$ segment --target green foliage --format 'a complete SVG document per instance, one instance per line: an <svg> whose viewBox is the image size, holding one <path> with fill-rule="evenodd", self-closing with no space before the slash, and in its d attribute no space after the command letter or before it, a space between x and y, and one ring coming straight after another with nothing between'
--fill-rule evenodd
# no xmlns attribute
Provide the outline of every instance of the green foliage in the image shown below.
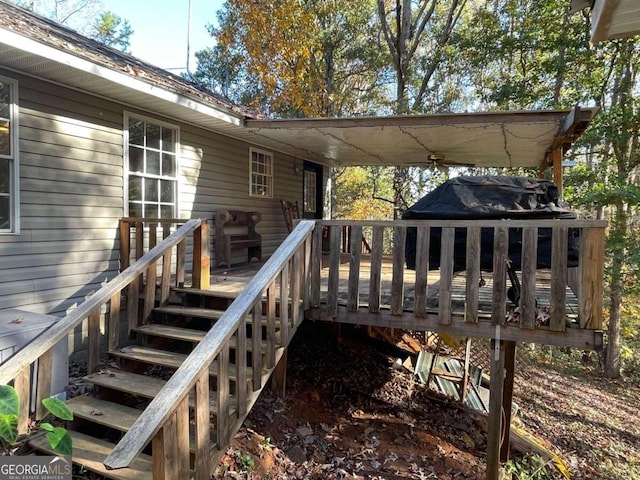
<svg viewBox="0 0 640 480"><path fill-rule="evenodd" d="M255 461L251 455L246 453L244 454L239 451L236 454L236 458L240 468L242 472L247 472L253 469Z"/></svg>
<svg viewBox="0 0 640 480"><path fill-rule="evenodd" d="M550 462L547 462L537 454L528 454L521 458L509 460L505 465L505 473L513 480L559 480L565 478L553 466Z"/></svg>
<svg viewBox="0 0 640 480"><path fill-rule="evenodd" d="M94 20L90 36L96 40L106 45L120 50L129 54L130 38L133 33L132 28L127 20L110 11L104 11Z"/></svg>
<svg viewBox="0 0 640 480"><path fill-rule="evenodd" d="M15 390L12 386L4 385L0 385L0 436L6 451L8 446L14 445L18 439L18 426L19 404L20 400ZM61 427L54 426L47 422L43 422L38 426L43 430L47 432L46 436L51 447L58 453L62 455L72 455L72 440L67 430ZM73 413L64 402L54 397L50 397L42 401L44 406L53 416L63 420L73 420Z"/></svg>
<svg viewBox="0 0 640 480"><path fill-rule="evenodd" d="M19 398L13 387L5 385L0 385L0 437L6 444L13 444L17 441L18 435L18 430Z"/></svg>

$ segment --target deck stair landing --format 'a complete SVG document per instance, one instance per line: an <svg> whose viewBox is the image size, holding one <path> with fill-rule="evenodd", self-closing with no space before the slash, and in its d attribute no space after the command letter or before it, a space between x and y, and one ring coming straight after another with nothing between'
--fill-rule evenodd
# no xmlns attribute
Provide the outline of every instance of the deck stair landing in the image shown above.
<svg viewBox="0 0 640 480"><path fill-rule="evenodd" d="M131 331L131 343L108 352L111 367L86 375L83 379L94 386L91 394L71 398L66 402L74 413L74 420L68 427L73 439L73 462L109 479L152 479L152 465L149 446L130 467L108 471L102 463L124 432L128 431L147 405L160 391L168 379L205 335L207 331L222 315L226 307L233 301L234 295L228 291L204 290L180 288L172 292L170 298L179 300L180 304L169 304L153 309L150 323L135 326ZM266 322L258 333L252 331L252 323L247 321L246 352L252 352L253 347L259 344L262 357L267 355ZM227 424L240 426L243 420L234 406L238 403L229 388L230 418L226 420ZM37 437L30 442L33 448L52 454L45 437ZM218 422L216 395L212 390L209 399L213 423ZM215 428L212 424L211 445L212 459L221 454L216 450ZM210 388L214 388L218 367L215 361L210 368ZM262 388L273 369L263 360ZM253 391L251 370L248 366L244 375L249 393ZM275 323L275 336L279 351L283 350L280 341L280 323L278 318ZM234 383L238 377L233 363L228 370L229 382ZM248 397L247 414L259 393L260 389ZM189 408L193 411L195 403L192 392L189 399ZM193 452L194 426L190 424L191 446ZM235 355L235 344L234 340L230 344L230 355ZM261 337L254 343L254 333ZM251 357L245 362L250 365Z"/></svg>

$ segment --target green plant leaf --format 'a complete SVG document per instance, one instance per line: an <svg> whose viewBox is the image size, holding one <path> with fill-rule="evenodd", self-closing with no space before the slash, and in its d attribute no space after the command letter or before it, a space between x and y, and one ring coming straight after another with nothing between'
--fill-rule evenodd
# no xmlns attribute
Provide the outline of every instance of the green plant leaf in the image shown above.
<svg viewBox="0 0 640 480"><path fill-rule="evenodd" d="M72 455L72 440L67 430L61 427L55 427L53 431L46 434L47 439L51 447L58 453L62 455Z"/></svg>
<svg viewBox="0 0 640 480"><path fill-rule="evenodd" d="M41 428L46 431L50 432L54 431L54 426L49 423L45 422L44 422L40 424L40 428Z"/></svg>
<svg viewBox="0 0 640 480"><path fill-rule="evenodd" d="M10 386L6 385L0 385L0 415L19 415L19 399L17 394L14 388Z"/></svg>
<svg viewBox="0 0 640 480"><path fill-rule="evenodd" d="M13 444L17 441L18 435L18 415L10 415L4 414L0 416L0 436L5 442L9 444Z"/></svg>
<svg viewBox="0 0 640 480"><path fill-rule="evenodd" d="M46 409L55 416L63 420L73 420L73 413L65 403L57 398L53 397L51 397L41 400Z"/></svg>

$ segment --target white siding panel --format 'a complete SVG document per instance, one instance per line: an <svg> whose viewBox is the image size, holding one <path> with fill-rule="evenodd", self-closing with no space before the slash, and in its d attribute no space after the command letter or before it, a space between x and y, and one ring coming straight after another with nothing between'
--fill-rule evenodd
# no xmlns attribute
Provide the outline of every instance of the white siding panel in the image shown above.
<svg viewBox="0 0 640 480"><path fill-rule="evenodd" d="M28 77L21 77L9 72L2 72L17 79L20 87L19 138L21 202L20 208L21 230L19 235L0 236L0 308L19 308L40 313L63 314L84 299L117 273L119 255L117 251L118 220L123 214L122 106Z"/></svg>

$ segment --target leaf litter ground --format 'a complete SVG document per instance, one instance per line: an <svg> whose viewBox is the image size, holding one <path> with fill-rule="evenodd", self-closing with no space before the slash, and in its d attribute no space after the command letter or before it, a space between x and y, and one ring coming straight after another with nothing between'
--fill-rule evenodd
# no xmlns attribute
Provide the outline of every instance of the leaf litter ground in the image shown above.
<svg viewBox="0 0 640 480"><path fill-rule="evenodd" d="M263 479L485 479L486 421L475 413L417 383L409 371L392 367L399 352L389 345L372 341L353 328L330 326L321 322L303 322L289 348L286 394L281 396L268 389L263 392L216 471L214 478ZM526 430L554 445L567 464L573 479L640 479L640 427L637 420L640 391L639 386L607 381L589 367L578 376L561 373L540 363L531 364L517 374L514 400L519 406L519 421ZM517 478L563 478L549 466L546 476L529 477L525 475ZM520 454L514 453L516 463Z"/></svg>

